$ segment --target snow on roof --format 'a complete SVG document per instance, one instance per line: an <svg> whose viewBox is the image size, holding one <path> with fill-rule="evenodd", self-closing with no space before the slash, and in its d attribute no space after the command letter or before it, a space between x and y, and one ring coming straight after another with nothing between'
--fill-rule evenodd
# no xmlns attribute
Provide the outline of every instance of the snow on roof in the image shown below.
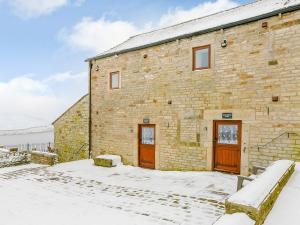
<svg viewBox="0 0 300 225"><path fill-rule="evenodd" d="M196 19L192 20L168 27L137 35L130 38L126 41L92 58L87 59L87 61L95 59L108 57L114 55L136 50L138 49L160 44L166 42L198 34L210 32L220 29L229 27L248 22L254 21L272 16L282 11L290 11L300 9L300 0L259 0L252 3L244 5L214 14Z"/></svg>
<svg viewBox="0 0 300 225"><path fill-rule="evenodd" d="M13 135L19 135L23 134L38 133L49 132L53 132L53 126L43 126L41 127L36 127L24 129L8 130L0 130L0 136Z"/></svg>

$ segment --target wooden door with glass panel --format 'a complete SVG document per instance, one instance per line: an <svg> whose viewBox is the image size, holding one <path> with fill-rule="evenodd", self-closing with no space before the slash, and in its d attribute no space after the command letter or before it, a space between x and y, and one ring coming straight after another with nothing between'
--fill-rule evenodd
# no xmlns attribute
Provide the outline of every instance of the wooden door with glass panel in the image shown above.
<svg viewBox="0 0 300 225"><path fill-rule="evenodd" d="M215 121L214 124L214 170L240 174L241 147L241 133L242 125L241 121Z"/></svg>
<svg viewBox="0 0 300 225"><path fill-rule="evenodd" d="M146 124L148 125L139 125L139 166L144 168L155 169L155 125L150 125Z"/></svg>

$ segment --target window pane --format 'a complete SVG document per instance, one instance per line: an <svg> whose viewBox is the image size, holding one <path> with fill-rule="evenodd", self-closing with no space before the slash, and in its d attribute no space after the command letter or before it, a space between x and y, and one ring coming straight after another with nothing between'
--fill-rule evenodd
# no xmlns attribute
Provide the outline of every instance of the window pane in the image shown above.
<svg viewBox="0 0 300 225"><path fill-rule="evenodd" d="M195 53L195 67L198 68L209 67L209 50L207 47L206 49L196 50Z"/></svg>
<svg viewBox="0 0 300 225"><path fill-rule="evenodd" d="M154 128L144 127L142 129L142 144L154 145Z"/></svg>
<svg viewBox="0 0 300 225"><path fill-rule="evenodd" d="M115 73L111 74L111 88L119 88L119 74L118 73Z"/></svg>
<svg viewBox="0 0 300 225"><path fill-rule="evenodd" d="M238 125L219 125L218 128L218 143L221 144L238 144Z"/></svg>

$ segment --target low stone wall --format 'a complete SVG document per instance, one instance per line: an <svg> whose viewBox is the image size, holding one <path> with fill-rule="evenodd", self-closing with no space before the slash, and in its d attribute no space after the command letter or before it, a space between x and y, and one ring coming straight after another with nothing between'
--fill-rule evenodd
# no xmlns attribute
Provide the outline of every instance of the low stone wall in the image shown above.
<svg viewBox="0 0 300 225"><path fill-rule="evenodd" d="M58 159L58 158L57 154L44 152L32 151L31 154L31 163L47 165L51 165L51 166L57 163Z"/></svg>
<svg viewBox="0 0 300 225"><path fill-rule="evenodd" d="M259 225L263 224L267 216L271 210L279 195L293 173L295 168L295 163L290 161L290 164L286 164L285 170L283 164L279 169L274 166L271 168L267 169L265 173L270 173L265 176L261 176L257 178L258 183L254 181L229 198L225 203L226 213L229 214L239 213L243 213L247 214L250 218L256 221L255 225ZM272 183L271 188L261 185L262 184L267 184L269 179L272 175L273 173L275 178L268 183ZM253 199L257 199L257 201L253 201ZM264 180L263 182L258 182ZM260 194L261 196L257 198Z"/></svg>
<svg viewBox="0 0 300 225"><path fill-rule="evenodd" d="M122 164L122 161L120 156L114 155L101 155L94 158L94 163L96 166L109 167L114 167L118 165Z"/></svg>

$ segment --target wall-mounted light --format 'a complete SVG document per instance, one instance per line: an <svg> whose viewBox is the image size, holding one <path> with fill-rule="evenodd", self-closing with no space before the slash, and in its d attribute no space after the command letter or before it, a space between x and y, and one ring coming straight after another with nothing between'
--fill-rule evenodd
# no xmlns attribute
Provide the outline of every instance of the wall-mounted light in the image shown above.
<svg viewBox="0 0 300 225"><path fill-rule="evenodd" d="M227 47L227 40L225 38L221 43L221 47L223 48Z"/></svg>
<svg viewBox="0 0 300 225"><path fill-rule="evenodd" d="M267 29L268 27L268 22L262 22L262 28L263 28Z"/></svg>
<svg viewBox="0 0 300 225"><path fill-rule="evenodd" d="M95 71L99 71L99 65L97 65Z"/></svg>

